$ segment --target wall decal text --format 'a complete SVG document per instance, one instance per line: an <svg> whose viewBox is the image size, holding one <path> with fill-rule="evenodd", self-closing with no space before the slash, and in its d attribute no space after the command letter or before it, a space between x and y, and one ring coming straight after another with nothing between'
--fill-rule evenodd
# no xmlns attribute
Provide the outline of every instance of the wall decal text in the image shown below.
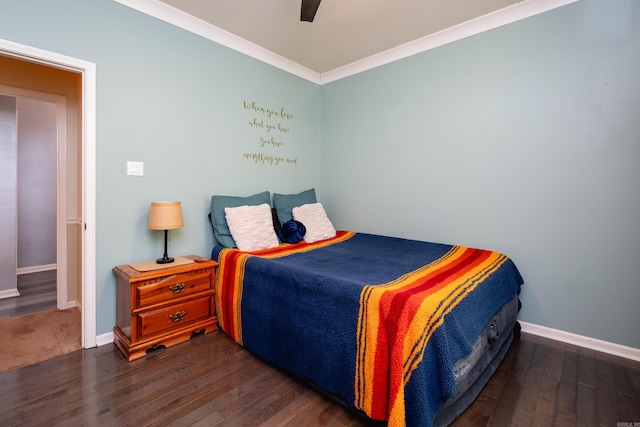
<svg viewBox="0 0 640 427"><path fill-rule="evenodd" d="M273 108L265 107L254 101L243 101L243 109L252 115L248 122L249 127L258 131L258 147L265 151L243 153L243 158L261 164L266 164L275 166L280 165L298 165L298 157L286 157L272 153L273 150L280 150L285 146L292 131L292 122L294 119L294 114L288 111L285 107Z"/></svg>

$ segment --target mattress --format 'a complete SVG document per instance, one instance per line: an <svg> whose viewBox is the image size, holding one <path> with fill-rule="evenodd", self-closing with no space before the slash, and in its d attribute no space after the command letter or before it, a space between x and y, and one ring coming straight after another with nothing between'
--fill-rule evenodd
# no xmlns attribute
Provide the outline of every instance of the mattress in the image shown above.
<svg viewBox="0 0 640 427"><path fill-rule="evenodd" d="M485 327L473 344L471 353L455 362L453 367L456 384L456 392L443 404L434 421L434 426L447 426L473 402L502 361L519 328L515 328L519 304L517 295L499 310Z"/></svg>

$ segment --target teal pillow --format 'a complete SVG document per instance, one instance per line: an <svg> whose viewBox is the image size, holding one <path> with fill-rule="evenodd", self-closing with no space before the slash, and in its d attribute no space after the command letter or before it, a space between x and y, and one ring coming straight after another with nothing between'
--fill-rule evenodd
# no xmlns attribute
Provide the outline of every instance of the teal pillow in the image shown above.
<svg viewBox="0 0 640 427"><path fill-rule="evenodd" d="M287 194L289 195L274 193L273 196L273 205L276 210L278 218L281 224L283 224L293 219L292 213L292 209L306 204L317 203L315 191L313 188L297 194Z"/></svg>
<svg viewBox="0 0 640 427"><path fill-rule="evenodd" d="M225 211L225 207L237 207L246 205L251 206L260 205L266 203L270 206L270 191L264 192L245 197L214 195L211 199L211 210L214 235L219 244L225 247L232 248L236 248L237 246L231 234L226 220Z"/></svg>

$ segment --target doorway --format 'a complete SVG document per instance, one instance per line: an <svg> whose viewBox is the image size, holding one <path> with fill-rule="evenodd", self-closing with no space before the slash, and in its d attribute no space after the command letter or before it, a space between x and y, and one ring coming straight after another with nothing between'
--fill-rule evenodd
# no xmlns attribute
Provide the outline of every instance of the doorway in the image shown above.
<svg viewBox="0 0 640 427"><path fill-rule="evenodd" d="M75 235L70 225L73 221L70 208L77 203L67 204L67 192L76 198L79 191L73 191L77 184L72 185L69 192L67 186L67 175L75 176L67 173L67 146L74 142L67 140L67 104L65 96L0 85L0 95L15 105L15 142L6 146L13 146L14 160L6 156L4 162L15 160L15 175L13 187L4 189L15 196L15 206L6 206L16 212L14 220L14 232L4 233L3 238L5 245L13 245L10 251L15 253L12 262L18 276L42 277L50 282L51 274L43 274L47 272L54 274L56 286L56 307L61 310L77 306L78 286L78 269L68 269L69 261L77 257L79 242L75 239L68 239L68 235ZM16 278L13 283L29 283L30 279L20 281ZM69 167L76 167L76 162L70 162ZM73 267L78 262L70 262ZM2 204L11 203L3 200ZM7 271L2 275L11 273Z"/></svg>
<svg viewBox="0 0 640 427"><path fill-rule="evenodd" d="M9 86L24 87L38 91L55 93L59 91L43 89L42 85L55 84L61 76L76 76L75 91L77 99L74 109L68 105L67 112L77 114L77 127L72 130L77 132L78 149L77 156L79 167L77 172L78 186L78 233L77 238L79 242L78 267L78 287L80 294L77 302L81 306L82 318L82 348L90 348L97 345L96 329L96 315L95 206L95 134L96 88L96 64L0 39L0 61L11 62L8 66L4 64L0 65L3 70L2 77L12 74L18 82L8 82ZM25 69L30 67L31 71L16 71Z"/></svg>

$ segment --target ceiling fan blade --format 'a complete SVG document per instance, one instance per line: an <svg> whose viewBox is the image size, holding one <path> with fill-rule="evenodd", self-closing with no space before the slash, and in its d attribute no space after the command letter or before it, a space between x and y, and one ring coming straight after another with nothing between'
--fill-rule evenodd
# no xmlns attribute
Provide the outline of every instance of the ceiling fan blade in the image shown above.
<svg viewBox="0 0 640 427"><path fill-rule="evenodd" d="M301 21L313 22L316 13L319 6L321 0L302 0L301 11Z"/></svg>

